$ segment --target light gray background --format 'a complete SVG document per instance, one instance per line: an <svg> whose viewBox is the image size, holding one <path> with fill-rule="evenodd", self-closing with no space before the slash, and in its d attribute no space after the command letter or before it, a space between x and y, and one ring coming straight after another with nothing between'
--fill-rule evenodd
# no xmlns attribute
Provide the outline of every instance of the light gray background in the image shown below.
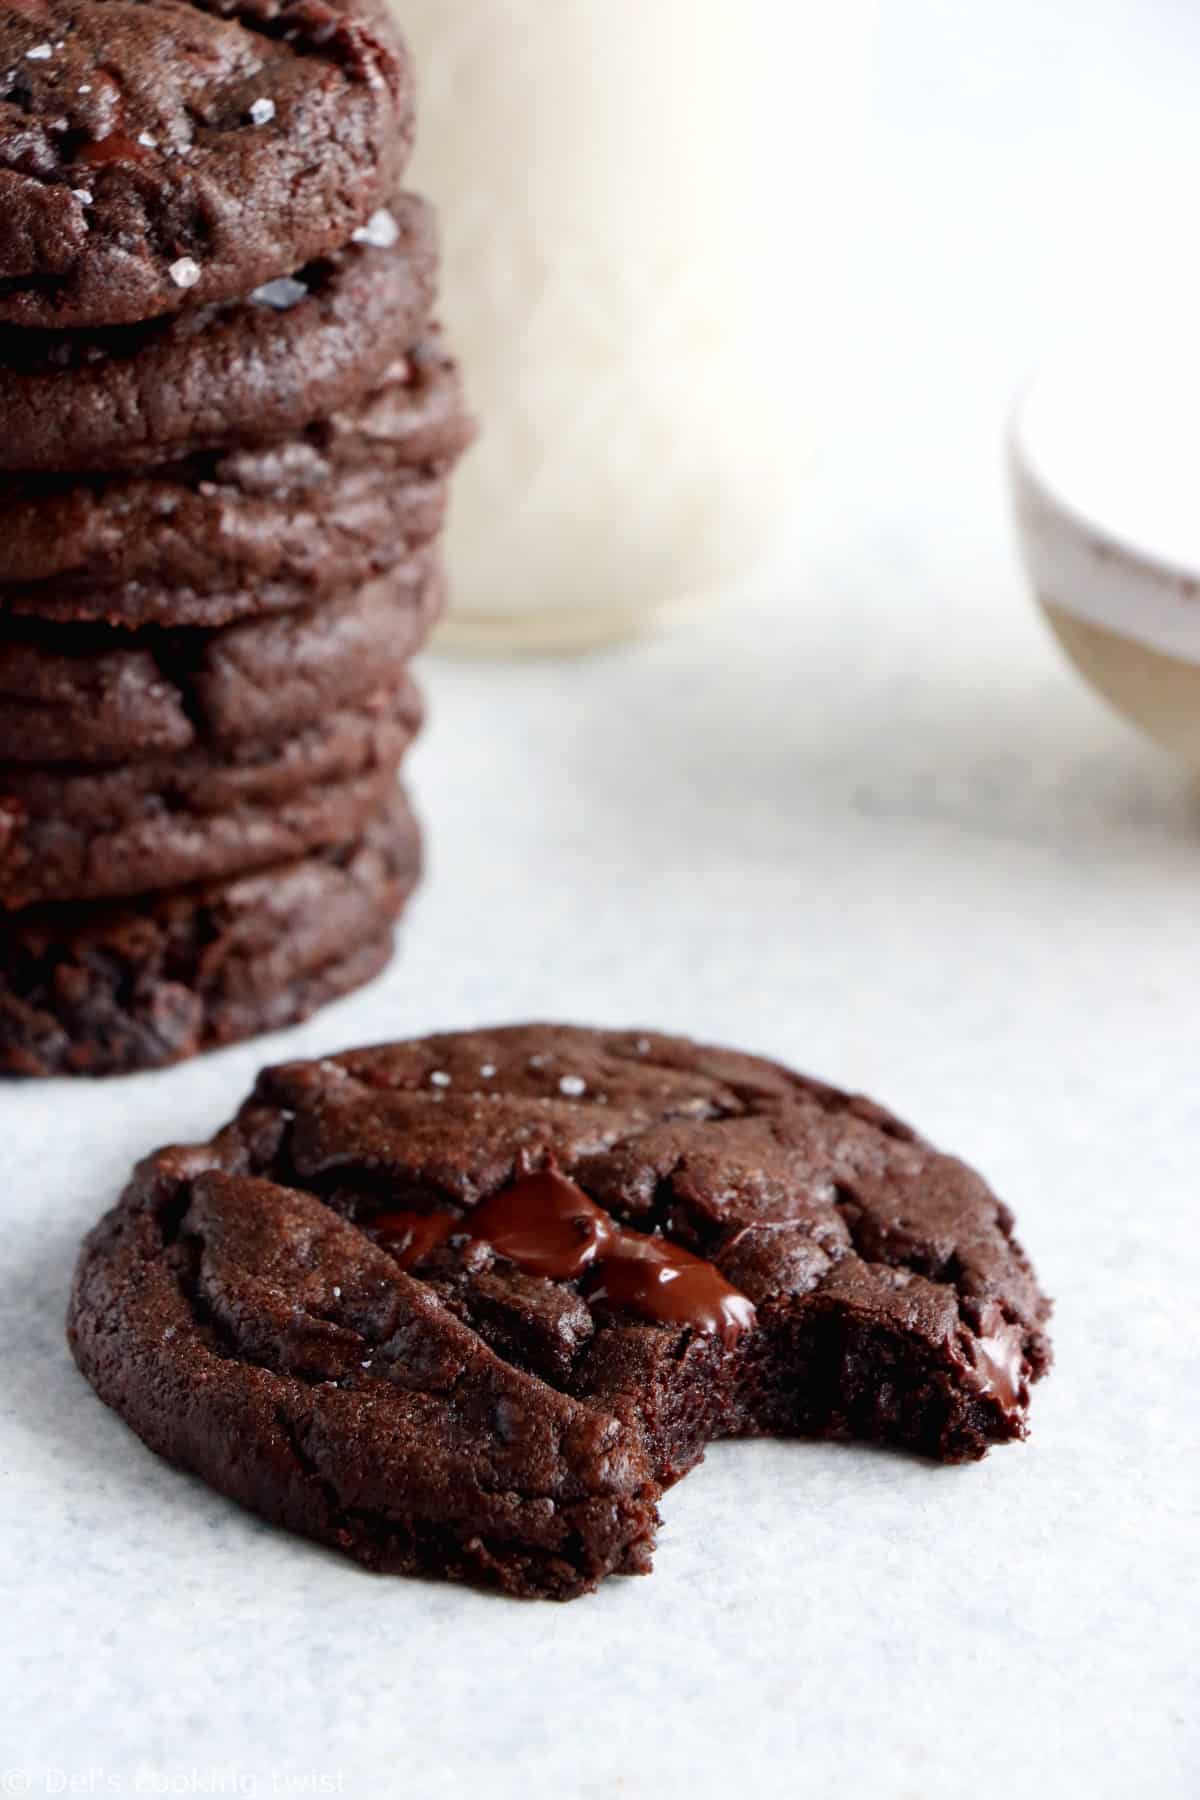
<svg viewBox="0 0 1200 1800"><path fill-rule="evenodd" d="M1200 805L1181 776L1100 709L1060 665L1029 607L1008 540L999 444L1010 386L1069 292L1083 298L1127 238L1173 216L1192 231L1200 25L1185 0L1020 0L1000 8L914 0L884 8L845 329L829 347L839 401L802 425L820 452L798 487L793 545L770 575L683 633L576 665L429 665L435 722L416 759L416 788L433 832L433 872L388 979L300 1031L162 1076L98 1087L40 1086L0 1093L7 1184L0 1304L4 1764L37 1793L72 1774L88 1792L322 1791L513 1795L760 1795L1185 1797L1200 1789L1195 1699L1198 1443L1197 1241ZM1057 1308L1058 1369L1036 1396L1033 1441L958 1472L843 1447L728 1446L667 1498L657 1573L567 1608L520 1606L435 1586L379 1582L260 1525L154 1460L93 1400L65 1357L60 1327L75 1244L141 1152L161 1139L204 1135L228 1113L261 1061L391 1034L535 1015L670 1026L772 1053L877 1095L980 1165L1011 1202Z"/></svg>

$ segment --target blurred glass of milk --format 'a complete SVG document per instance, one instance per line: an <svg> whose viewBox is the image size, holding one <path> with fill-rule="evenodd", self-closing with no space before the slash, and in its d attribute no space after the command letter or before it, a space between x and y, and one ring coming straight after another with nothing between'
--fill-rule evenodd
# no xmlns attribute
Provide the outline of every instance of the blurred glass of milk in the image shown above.
<svg viewBox="0 0 1200 1800"><path fill-rule="evenodd" d="M840 252L851 210L872 9L860 0L451 0L393 0L417 61L421 95L418 149L409 183L439 204L445 257L442 310L483 435L456 478L448 552L454 604L442 640L478 648L583 646L628 634L747 578L789 517L813 438L813 384L821 379L822 338L837 327Z"/></svg>

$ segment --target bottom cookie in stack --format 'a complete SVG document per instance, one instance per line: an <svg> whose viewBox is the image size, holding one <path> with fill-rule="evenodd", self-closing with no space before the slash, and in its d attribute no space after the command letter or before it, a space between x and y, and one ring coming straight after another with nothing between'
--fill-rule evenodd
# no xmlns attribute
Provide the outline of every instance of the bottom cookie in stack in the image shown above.
<svg viewBox="0 0 1200 1800"><path fill-rule="evenodd" d="M0 923L0 1076L107 1075L160 1067L204 1051L297 1022L377 975L391 956L394 926L420 877L421 833L407 800L398 792L391 804L351 841L232 879L211 881L120 904L57 904L12 913Z"/></svg>

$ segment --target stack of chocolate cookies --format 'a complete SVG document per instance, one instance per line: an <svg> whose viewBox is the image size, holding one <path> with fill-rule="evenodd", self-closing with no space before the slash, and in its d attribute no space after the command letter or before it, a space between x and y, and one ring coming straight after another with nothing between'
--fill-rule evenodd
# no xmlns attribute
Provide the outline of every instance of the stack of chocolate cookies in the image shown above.
<svg viewBox="0 0 1200 1800"><path fill-rule="evenodd" d="M373 0L10 0L0 11L0 833L0 1073L104 1072L149 1067L297 1019L380 970L419 868L419 832L395 777L422 713L407 667L440 610L437 550L450 470L472 435L454 368L432 323L437 253L430 209L399 187L413 132L413 89L404 52Z"/></svg>

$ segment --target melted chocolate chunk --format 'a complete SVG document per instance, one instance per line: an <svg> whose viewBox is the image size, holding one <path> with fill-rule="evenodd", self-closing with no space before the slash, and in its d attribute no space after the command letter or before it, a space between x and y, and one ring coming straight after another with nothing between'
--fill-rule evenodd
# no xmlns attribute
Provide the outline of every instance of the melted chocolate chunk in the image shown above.
<svg viewBox="0 0 1200 1800"><path fill-rule="evenodd" d="M486 1244L528 1276L563 1282L589 1277L585 1298L616 1311L630 1312L657 1323L674 1324L717 1335L731 1348L756 1321L755 1305L725 1280L713 1264L664 1239L624 1229L575 1184L549 1168L527 1176L493 1196L462 1221L441 1213L388 1212L371 1221L372 1232L406 1269L413 1269L458 1230Z"/></svg>
<svg viewBox="0 0 1200 1800"><path fill-rule="evenodd" d="M551 1169L531 1175L492 1197L472 1214L468 1223L472 1234L485 1240L527 1274L558 1280L576 1280L609 1250L618 1234L614 1221L577 1186Z"/></svg>
<svg viewBox="0 0 1200 1800"><path fill-rule="evenodd" d="M149 159L151 152L148 147L121 133L113 133L104 138L83 143L76 152L76 160L92 167L98 167L121 161L143 162Z"/></svg>
<svg viewBox="0 0 1200 1800"><path fill-rule="evenodd" d="M1018 1418L1028 1403L1028 1385L1023 1375L1023 1359L1021 1333L1018 1327L1005 1323L999 1308L994 1306L985 1309L980 1332L973 1345L975 1370L984 1384L1010 1416Z"/></svg>
<svg viewBox="0 0 1200 1800"><path fill-rule="evenodd" d="M698 1332L717 1335L730 1348L756 1323L756 1306L722 1277L713 1264L664 1239L626 1231L619 1234L601 1264L597 1285L590 1290L589 1298L619 1311L630 1311L657 1323L687 1325Z"/></svg>
<svg viewBox="0 0 1200 1800"><path fill-rule="evenodd" d="M376 1216L370 1223L371 1233L378 1243L391 1254L404 1270L413 1268L444 1243L454 1231L459 1222L449 1215L438 1213L425 1214L406 1211L392 1211Z"/></svg>

